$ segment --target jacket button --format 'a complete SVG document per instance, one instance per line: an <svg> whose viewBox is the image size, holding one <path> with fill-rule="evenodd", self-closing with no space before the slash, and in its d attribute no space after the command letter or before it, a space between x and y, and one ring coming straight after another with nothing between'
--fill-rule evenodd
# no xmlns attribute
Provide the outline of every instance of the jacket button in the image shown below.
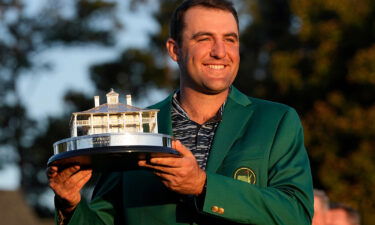
<svg viewBox="0 0 375 225"><path fill-rule="evenodd" d="M224 208L218 208L218 213L220 214L224 214Z"/></svg>
<svg viewBox="0 0 375 225"><path fill-rule="evenodd" d="M215 213L219 211L219 207L217 206L212 206L211 209L212 212L216 212Z"/></svg>

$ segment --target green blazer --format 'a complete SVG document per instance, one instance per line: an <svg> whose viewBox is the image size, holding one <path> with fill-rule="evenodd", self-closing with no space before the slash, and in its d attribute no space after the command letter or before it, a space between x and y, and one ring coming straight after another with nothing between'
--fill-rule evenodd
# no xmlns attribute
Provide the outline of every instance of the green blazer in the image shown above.
<svg viewBox="0 0 375 225"><path fill-rule="evenodd" d="M215 135L207 164L207 183L205 196L199 198L180 195L168 190L152 172L145 170L138 170L103 174L94 191L92 200L89 204L83 201L78 205L71 219L69 224L88 224L93 225L100 224L159 225L180 224L216 224L299 225L310 224L313 213L313 195L311 174L308 157L304 146L303 131L297 113L291 108L287 106L246 96L233 87L224 109L222 120ZM171 104L172 94L168 98L150 108L160 109L158 116L159 132L172 135L171 118Z"/></svg>

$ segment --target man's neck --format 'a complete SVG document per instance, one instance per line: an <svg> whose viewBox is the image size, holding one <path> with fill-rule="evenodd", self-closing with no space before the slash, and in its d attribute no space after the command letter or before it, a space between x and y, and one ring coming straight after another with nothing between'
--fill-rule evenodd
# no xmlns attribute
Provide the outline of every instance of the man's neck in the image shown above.
<svg viewBox="0 0 375 225"><path fill-rule="evenodd" d="M188 115L190 119L200 124L203 124L215 116L222 105L225 102L229 92L229 88L221 93L215 94L210 95L195 91L195 90L187 88L181 88L179 101L182 107Z"/></svg>

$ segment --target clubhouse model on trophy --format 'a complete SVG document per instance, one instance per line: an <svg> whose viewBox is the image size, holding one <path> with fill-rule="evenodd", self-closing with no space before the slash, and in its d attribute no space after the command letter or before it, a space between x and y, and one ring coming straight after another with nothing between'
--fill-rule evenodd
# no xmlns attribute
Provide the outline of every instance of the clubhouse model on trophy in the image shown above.
<svg viewBox="0 0 375 225"><path fill-rule="evenodd" d="M119 94L112 89L107 95L107 103L100 105L99 100L99 96L94 96L95 107L85 111L73 113L71 117L70 126L71 137L58 141L53 144L54 155L48 161L48 166L53 165L66 166L78 164L82 167L92 168L98 170L123 170L136 169L138 160L156 156L159 157L178 157L179 153L171 148L172 137L164 134L158 134L157 114L159 110L153 109L143 109L132 106L130 95L126 95L126 104L119 102Z"/></svg>

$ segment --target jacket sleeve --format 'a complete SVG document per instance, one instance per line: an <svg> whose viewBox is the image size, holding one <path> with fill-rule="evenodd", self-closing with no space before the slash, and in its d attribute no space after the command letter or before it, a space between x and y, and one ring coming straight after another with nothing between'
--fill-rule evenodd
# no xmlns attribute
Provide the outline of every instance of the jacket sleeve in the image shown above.
<svg viewBox="0 0 375 225"><path fill-rule="evenodd" d="M121 201L120 203L121 195L121 173L109 173L101 175L101 176L96 186L93 194L93 198L89 204L85 200L81 200L71 217L68 224L71 225L103 225L122 224L121 221L117 221L120 217L116 216L116 213L121 212Z"/></svg>
<svg viewBox="0 0 375 225"><path fill-rule="evenodd" d="M298 225L311 224L313 212L313 199L312 180L308 157L304 145L303 131L297 114L293 109L289 109L283 116L278 125L273 140L267 161L267 185L262 187L258 186L234 179L230 177L214 173L207 173L207 183L205 196L202 209L202 213L208 215L213 215L229 221L246 224L267 225ZM221 211L216 209L221 208Z"/></svg>

